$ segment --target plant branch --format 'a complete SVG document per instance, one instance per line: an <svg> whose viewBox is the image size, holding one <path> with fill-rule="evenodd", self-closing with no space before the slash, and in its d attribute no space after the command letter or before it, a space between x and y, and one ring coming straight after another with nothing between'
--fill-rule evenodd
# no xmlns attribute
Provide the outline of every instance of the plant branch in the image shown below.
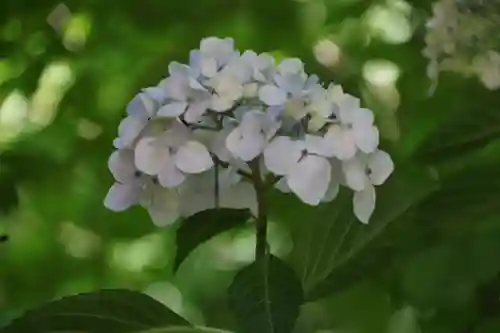
<svg viewBox="0 0 500 333"><path fill-rule="evenodd" d="M250 162L249 161L249 166L252 172L252 179L257 198L257 202L258 212L256 222L256 238L255 259L258 260L265 258L267 254L267 246L268 248L267 239L267 204L265 196L266 190L266 185L263 180L261 176L260 167L258 158L257 158Z"/></svg>

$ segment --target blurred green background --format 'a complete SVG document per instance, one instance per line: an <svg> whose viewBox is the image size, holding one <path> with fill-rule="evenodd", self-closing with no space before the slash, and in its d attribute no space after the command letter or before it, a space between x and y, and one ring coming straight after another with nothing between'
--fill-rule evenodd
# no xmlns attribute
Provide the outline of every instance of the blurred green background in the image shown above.
<svg viewBox="0 0 500 333"><path fill-rule="evenodd" d="M335 80L375 111L384 142L399 165L423 165L440 178L441 186L436 195L428 197L415 213L419 228L400 230L389 241L404 240L404 247L391 247L391 255L405 255L395 270L363 279L363 265L352 285L334 296L305 304L296 332L454 332L500 332L499 278L500 264L500 153L498 141L500 126L500 96L482 87L477 79L445 74L432 98L428 94L431 83L426 76L427 60L422 56L424 25L430 11L430 0L275 0L119 1L76 0L60 3L44 0L3 0L0 5L0 209L0 230L11 236L9 241L0 245L0 325L30 308L59 296L103 288L123 287L145 291L195 323L232 329L234 321L225 307L225 291L236 270L252 261L254 241L251 229L240 228L221 235L199 248L174 276L171 269L175 248L174 230L157 230L141 207L122 213L108 212L101 203L113 180L107 169L107 161L126 103L143 87L156 84L166 73L169 61L187 61L188 54L204 36L234 37L238 48L272 53L277 57L302 57L309 73L317 73L324 82ZM270 226L269 237L274 252L283 258L292 256L297 268L304 264L286 217L300 216L300 207L291 201L281 205ZM329 212L322 211L315 216L328 225ZM347 231L338 230L341 248ZM319 256L312 270L323 265ZM325 246L334 247L339 243L325 241Z"/></svg>

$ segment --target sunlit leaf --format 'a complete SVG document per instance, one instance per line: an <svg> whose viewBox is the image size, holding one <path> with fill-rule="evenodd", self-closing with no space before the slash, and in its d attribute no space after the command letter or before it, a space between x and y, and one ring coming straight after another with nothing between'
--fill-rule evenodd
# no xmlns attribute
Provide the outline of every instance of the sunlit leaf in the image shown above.
<svg viewBox="0 0 500 333"><path fill-rule="evenodd" d="M243 224L249 220L251 214L249 210L220 208L222 209L216 209L204 210L189 217L183 221L177 232L177 252L173 269L177 269L186 257L198 246L218 234L235 227Z"/></svg>
<svg viewBox="0 0 500 333"><path fill-rule="evenodd" d="M276 257L271 255L267 258L261 258L243 269L237 274L228 290L229 301L242 331L246 333L256 332L269 333L288 333L292 331L299 313L300 307L303 301L303 292L300 282L292 268Z"/></svg>
<svg viewBox="0 0 500 333"><path fill-rule="evenodd" d="M89 332L96 333L121 332L125 333L170 325L190 325L187 321L157 301L148 296L138 292L120 289L111 289L65 297L61 299L43 305L37 309L26 312L23 316L15 320L9 325L1 330L2 333L37 332Z"/></svg>

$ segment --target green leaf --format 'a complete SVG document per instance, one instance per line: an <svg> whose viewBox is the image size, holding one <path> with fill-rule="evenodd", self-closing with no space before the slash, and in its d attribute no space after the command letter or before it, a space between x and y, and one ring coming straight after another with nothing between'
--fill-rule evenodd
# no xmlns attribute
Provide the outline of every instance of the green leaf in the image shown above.
<svg viewBox="0 0 500 333"><path fill-rule="evenodd" d="M389 239L389 243L383 242L389 226L396 228L408 216L406 213L437 188L436 177L431 170L410 166L397 166L395 172L388 181L377 189L377 200L376 209L368 225L364 225L356 220L352 212L351 194L347 191L341 191L338 198L329 204L312 207L292 203L290 198L274 201L272 206L277 214L276 218L289 223L294 237L294 250L289 259L294 265L299 273L306 292L306 299L312 300L334 293L348 287L363 278L377 273L387 268L391 260L392 249L391 244L400 238ZM290 211L289 206L298 207Z"/></svg>
<svg viewBox="0 0 500 333"><path fill-rule="evenodd" d="M198 246L218 234L235 227L243 224L249 220L251 214L249 210L220 208L222 209L213 209L202 211L191 216L183 221L177 232L177 252L174 264L175 271L189 254Z"/></svg>
<svg viewBox="0 0 500 333"><path fill-rule="evenodd" d="M1 333L38 332L43 333L67 331L76 332L103 333L116 332L125 333L170 325L190 325L186 320L170 310L162 304L148 296L139 292L121 289L111 289L65 297L46 304L37 309L29 311L6 327L0 330Z"/></svg>
<svg viewBox="0 0 500 333"><path fill-rule="evenodd" d="M303 299L303 291L299 280L292 268L276 257L271 255L269 257L260 259L238 272L228 290L229 303L243 332L280 333L289 333L293 330Z"/></svg>
<svg viewBox="0 0 500 333"><path fill-rule="evenodd" d="M500 150L494 149L485 151L492 151L492 157L482 156L477 154L474 159L465 159L465 162L451 172L442 172L442 187L426 199L420 208L418 220L423 221L439 221L442 228L447 228L452 232L468 232L471 228L475 228L481 223L488 220L498 221L497 217L500 212L500 207L497 194L500 193L500 178L498 174L500 167Z"/></svg>
<svg viewBox="0 0 500 333"><path fill-rule="evenodd" d="M500 263L496 257L500 250L500 230L480 230L475 232L471 232L457 239L449 239L444 243L431 247L408 259L403 268L401 283L406 299L419 306L446 309L452 309L469 304L473 298L477 298L478 287L495 278L500 271ZM486 308L492 308L489 304Z"/></svg>
<svg viewBox="0 0 500 333"><path fill-rule="evenodd" d="M186 326L178 326L174 327L171 327L154 329L140 332L141 333L232 333L234 332L219 329L215 328L196 326L194 327Z"/></svg>
<svg viewBox="0 0 500 333"><path fill-rule="evenodd" d="M496 92L487 90L475 80L459 80L456 75L443 75L440 80L438 89L432 98L423 103L424 112L415 112L411 120L421 122L420 118L431 124L432 128L425 134L422 127L414 130L425 135L416 148L416 155L428 161L438 162L473 151L486 145L492 141L500 138L500 114L496 106L500 104L500 95ZM449 91L454 91L455 95L474 96L474 98L465 98L449 99ZM477 100L481 100L480 107ZM414 122L409 126L414 126Z"/></svg>

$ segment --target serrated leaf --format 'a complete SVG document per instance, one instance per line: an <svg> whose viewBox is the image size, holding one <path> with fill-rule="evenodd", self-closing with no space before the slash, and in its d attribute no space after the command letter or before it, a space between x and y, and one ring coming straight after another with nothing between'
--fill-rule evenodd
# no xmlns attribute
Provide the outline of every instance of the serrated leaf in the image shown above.
<svg viewBox="0 0 500 333"><path fill-rule="evenodd" d="M21 317L15 320L9 325L0 330L1 333L15 333L24 332L39 333L62 332L77 332L100 333L118 332L122 333L135 332L142 330L169 325L190 325L187 321L154 299L139 292L122 289L110 289L65 297L48 303L34 310L28 311Z"/></svg>
<svg viewBox="0 0 500 333"><path fill-rule="evenodd" d="M141 333L232 333L234 332L219 329L215 328L196 326L194 327L186 326L178 326L174 327L171 327L154 329L140 332Z"/></svg>
<svg viewBox="0 0 500 333"><path fill-rule="evenodd" d="M229 303L235 315L242 332L249 333L257 332L266 333L289 333L293 330L303 299L303 291L300 281L291 267L275 256L271 256L258 260L238 272L228 290Z"/></svg>
<svg viewBox="0 0 500 333"><path fill-rule="evenodd" d="M177 236L176 240L177 246L177 252L174 264L175 271L189 254L198 246L216 235L235 227L243 224L249 220L251 216L250 210L221 208L222 209L212 209L199 212L185 219L177 231Z"/></svg>
<svg viewBox="0 0 500 333"><path fill-rule="evenodd" d="M274 201L277 217L290 224L294 240L294 251L290 257L300 276L306 292L306 299L312 300L341 290L348 287L363 278L374 274L386 268L391 259L392 249L390 244L371 244L376 240L380 243L389 226L403 218L404 214L437 188L437 181L431 170L410 166L406 167L396 167L396 171L386 183L378 188L376 209L368 226L357 221L352 212L351 194L345 190L332 203L310 208L299 204L292 210L285 208L295 205L289 200Z"/></svg>

